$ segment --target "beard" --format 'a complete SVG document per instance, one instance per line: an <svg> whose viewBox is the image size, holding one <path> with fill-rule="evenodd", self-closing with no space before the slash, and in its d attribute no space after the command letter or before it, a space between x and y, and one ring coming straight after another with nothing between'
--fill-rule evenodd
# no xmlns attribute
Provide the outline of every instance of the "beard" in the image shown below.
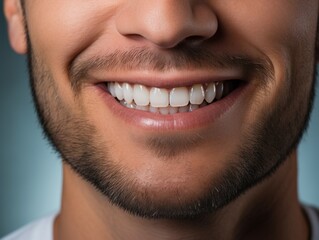
<svg viewBox="0 0 319 240"><path fill-rule="evenodd" d="M315 61L314 57L311 70L305 66L290 74L285 81L292 83L287 96L279 93L274 106L251 126L244 134L242 143L237 151L229 154L228 166L222 173L210 180L203 188L200 195L186 197L176 188L177 203L164 198L158 198L151 189L138 185L128 170L117 164L122 159L112 159L112 144L107 140L102 141L99 130L87 120L83 114L75 111L62 100L61 93L49 68L37 53L33 50L29 40L29 48L28 58L31 86L37 113L45 135L66 164L70 166L79 176L92 185L100 192L113 204L134 215L146 218L181 219L194 218L209 213L214 213L269 176L277 169L297 146L308 124L313 103L315 87ZM198 140L176 136L172 139L167 137L156 136L149 140L149 150L156 153L157 157L173 157L190 148ZM201 56L196 50L196 55L192 52L182 48L179 52L178 59L183 59L189 65L195 65L200 61L205 62L207 58L205 53ZM80 96L81 83L70 81L70 87ZM264 70L263 81L266 83L270 74L267 66L261 66ZM300 82L305 79L311 82L311 89L305 89ZM236 65L243 65L245 61L236 61ZM166 67L165 61L161 61L161 68ZM152 55L153 62L160 57Z"/></svg>

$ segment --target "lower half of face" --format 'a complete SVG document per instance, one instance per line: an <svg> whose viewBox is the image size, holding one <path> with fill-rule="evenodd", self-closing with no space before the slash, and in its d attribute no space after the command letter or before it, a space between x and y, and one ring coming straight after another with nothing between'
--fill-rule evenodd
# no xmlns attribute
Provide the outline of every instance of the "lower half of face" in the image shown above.
<svg viewBox="0 0 319 240"><path fill-rule="evenodd" d="M102 87L94 85L83 89L78 102L70 105L66 103L51 74L33 60L33 85L39 114L47 135L62 157L74 170L92 184L115 204L137 215L153 218L186 218L213 211L225 205L265 177L283 161L296 145L300 138L308 118L313 94L313 85L308 83L313 81L313 68L300 70L281 80L282 85L273 80L247 83L235 89L219 100L192 112L164 115L170 122L176 115L180 121L188 121L189 114L194 118L201 117L202 112L197 116L196 111L203 111L205 119L206 110L215 111L214 104L222 109L222 113L215 118L203 121L202 126L175 129L170 127L166 129L160 125L156 127L133 122L139 121L141 110L124 107ZM158 121L148 114L159 116L159 113L146 113L142 121Z"/></svg>
<svg viewBox="0 0 319 240"><path fill-rule="evenodd" d="M187 66L196 66L196 61L191 60L194 55L203 65L218 67L217 63L211 64L204 53L201 59L198 52L204 52L200 46L196 55L189 54L186 46L171 54L150 50L145 56L145 49L137 55L154 61L143 60L143 66L150 66L159 59L168 68L173 65L178 74L178 86L165 87L153 86L145 80L124 84L125 80L116 72L112 81L94 83L84 80L78 88L72 87L71 80L55 71L34 46L29 46L32 84L37 109L43 126L49 138L66 163L107 197L111 202L136 215L152 218L187 218L214 211L224 206L271 173L288 155L296 146L308 121L314 89L314 49L304 51L308 43L306 38L296 50L285 46L280 54L268 56L266 50L257 60L240 48L245 57L240 58L211 55L226 63L219 66L229 66L228 72L234 69L240 70L236 78L208 81L204 84L182 84L184 79L190 83ZM119 70L129 55L121 54L116 59ZM185 68L177 70L181 63L175 59L183 59ZM194 96L193 103L189 103Z"/></svg>

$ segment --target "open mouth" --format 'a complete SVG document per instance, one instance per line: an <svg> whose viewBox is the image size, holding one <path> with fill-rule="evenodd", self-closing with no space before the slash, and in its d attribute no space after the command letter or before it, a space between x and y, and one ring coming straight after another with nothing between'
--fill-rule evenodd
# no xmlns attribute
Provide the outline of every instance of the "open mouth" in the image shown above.
<svg viewBox="0 0 319 240"><path fill-rule="evenodd" d="M169 89L154 87L150 87L140 84L136 84L113 82L104 83L104 88L122 105L128 108L159 114L166 115L180 113L191 112L221 100L230 94L244 83L244 81L238 80L224 80L226 81L213 82L201 84L195 84L191 86L179 87Z"/></svg>

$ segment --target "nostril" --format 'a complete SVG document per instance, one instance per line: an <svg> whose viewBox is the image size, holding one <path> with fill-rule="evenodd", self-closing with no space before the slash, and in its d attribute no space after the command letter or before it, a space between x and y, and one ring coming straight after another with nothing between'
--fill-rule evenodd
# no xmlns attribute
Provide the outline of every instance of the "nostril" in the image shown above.
<svg viewBox="0 0 319 240"><path fill-rule="evenodd" d="M194 42L201 41L205 40L205 37L201 36L189 36L191 37L187 37L185 40L185 41Z"/></svg>
<svg viewBox="0 0 319 240"><path fill-rule="evenodd" d="M197 36L190 36L186 38L182 41L182 44L196 46L194 45L199 45L206 40L207 40L207 38L199 35Z"/></svg>
<svg viewBox="0 0 319 240"><path fill-rule="evenodd" d="M206 38L202 36L191 36L186 38L185 39L184 41L186 42L193 43L199 43L205 40L206 40Z"/></svg>

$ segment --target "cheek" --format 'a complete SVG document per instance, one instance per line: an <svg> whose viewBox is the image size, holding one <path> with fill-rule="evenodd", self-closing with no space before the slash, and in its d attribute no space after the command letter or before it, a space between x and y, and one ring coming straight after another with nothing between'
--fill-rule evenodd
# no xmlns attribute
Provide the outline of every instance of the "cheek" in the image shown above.
<svg viewBox="0 0 319 240"><path fill-rule="evenodd" d="M33 53L48 71L54 81L60 97L69 107L74 106L77 104L74 98L74 94L71 88L69 76L69 68L70 64L75 57L88 47L108 28L107 23L115 11L114 3L110 0L105 5L105 1L99 0L94 1L80 0L70 0L66 1L58 0L42 0L32 2L28 5L27 24Z"/></svg>
<svg viewBox="0 0 319 240"><path fill-rule="evenodd" d="M230 27L227 31L228 37L235 44L242 45L245 50L250 49L269 58L274 66L276 81L273 81L273 88L279 90L285 88L289 90L291 83L290 81L294 75L294 71L306 62L309 64L308 69L312 68L314 50L317 29L318 5L317 1L285 0L274 1L264 0L257 1L249 0L245 0L237 3L233 1L229 5L229 11L225 10L224 19Z"/></svg>
<svg viewBox="0 0 319 240"><path fill-rule="evenodd" d="M106 1L99 0L95 1L77 0L71 0L65 1L59 0L55 1L51 0L42 0L35 3L37 4L30 4L30 12L27 19L31 42L35 52L42 56L43 60L48 63L54 68L61 69L61 67L66 70L67 64L78 54L85 49L107 29L110 19L115 11L115 1Z"/></svg>
<svg viewBox="0 0 319 240"><path fill-rule="evenodd" d="M221 27L228 37L238 42L242 42L247 45L254 47L262 53L268 53L280 54L284 51L292 51L299 45L301 40L307 38L314 40L316 30L318 1L282 0L261 0L257 1L251 0L236 1L230 0L227 4L218 3L216 10L220 17Z"/></svg>

